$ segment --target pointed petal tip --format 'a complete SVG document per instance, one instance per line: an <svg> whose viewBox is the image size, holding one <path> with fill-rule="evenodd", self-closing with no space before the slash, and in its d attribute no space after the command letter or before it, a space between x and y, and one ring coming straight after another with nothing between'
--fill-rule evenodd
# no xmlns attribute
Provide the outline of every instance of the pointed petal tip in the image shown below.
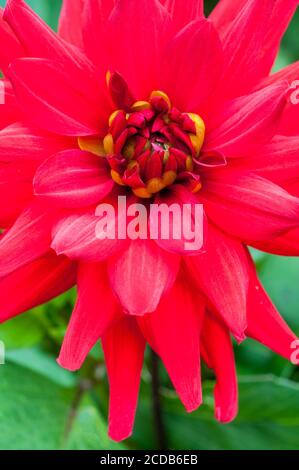
<svg viewBox="0 0 299 470"><path fill-rule="evenodd" d="M55 243L55 239L54 239L51 244L50 246L50 250L51 249L55 252L57 256L63 255L63 250L59 249L56 242Z"/></svg>
<svg viewBox="0 0 299 470"><path fill-rule="evenodd" d="M191 413L197 410L203 403L203 399L201 393L200 394L198 397L194 397L192 402L191 400L190 402L190 397L188 397L188 403L187 401L183 402L185 408L187 412L187 413Z"/></svg>
<svg viewBox="0 0 299 470"><path fill-rule="evenodd" d="M108 435L110 438L111 439L116 442L121 442L131 437L133 433L133 432L131 429L129 430L125 428L123 429L122 430L120 426L116 429L109 427Z"/></svg>
<svg viewBox="0 0 299 470"><path fill-rule="evenodd" d="M236 340L239 346L243 341L245 341L247 337L245 333L245 332L247 328L247 324L242 332L238 331L239 332L233 332L233 335Z"/></svg>
<svg viewBox="0 0 299 470"><path fill-rule="evenodd" d="M215 408L215 416L216 420L223 424L227 424L233 421L235 418L238 412L238 408L239 407L234 404L231 406L224 410L219 406Z"/></svg>
<svg viewBox="0 0 299 470"><path fill-rule="evenodd" d="M141 309L123 309L124 313L127 315L134 317L141 317L145 315L153 313L153 311L145 311L145 309L141 307L139 308Z"/></svg>
<svg viewBox="0 0 299 470"><path fill-rule="evenodd" d="M183 390L180 390L179 387L175 387L178 395L187 413L191 413L197 410L203 403L203 399L201 383L199 380L194 386L193 388L188 389L184 388Z"/></svg>
<svg viewBox="0 0 299 470"><path fill-rule="evenodd" d="M80 364L73 363L71 364L64 358L63 354L60 354L58 358L56 360L57 364L62 368L69 371L74 372L78 371L81 367L82 364L78 365Z"/></svg>

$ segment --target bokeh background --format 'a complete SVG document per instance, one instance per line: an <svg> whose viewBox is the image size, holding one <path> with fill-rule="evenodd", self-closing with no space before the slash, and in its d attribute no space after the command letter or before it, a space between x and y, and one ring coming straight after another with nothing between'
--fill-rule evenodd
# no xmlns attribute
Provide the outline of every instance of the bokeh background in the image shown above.
<svg viewBox="0 0 299 470"><path fill-rule="evenodd" d="M48 304L0 326L0 339L6 344L6 364L0 366L0 449L94 449L157 449L161 443L153 415L150 353L147 353L142 379L141 392L134 436L123 444L115 444L107 438L106 430L108 387L100 346L95 347L81 371L75 374L62 370L55 362L75 298L76 292L72 291ZM161 383L160 396L166 445L171 449L299 449L299 371L296 367L251 340L247 340L236 348L240 390L240 413L233 424L219 425L213 418L213 375L207 369L203 369L204 393L204 405L196 412L190 415L186 414L178 400L161 365L160 370ZM299 259L270 256L254 251L254 256L262 282L273 300L294 331L299 335ZM281 51L275 67L277 70L299 58L299 43L298 39L299 17L298 11L283 41ZM29 4L54 28L56 29L61 0L28 0ZM205 1L207 12L211 10L216 1ZM1 0L0 5L4 6L6 0Z"/></svg>

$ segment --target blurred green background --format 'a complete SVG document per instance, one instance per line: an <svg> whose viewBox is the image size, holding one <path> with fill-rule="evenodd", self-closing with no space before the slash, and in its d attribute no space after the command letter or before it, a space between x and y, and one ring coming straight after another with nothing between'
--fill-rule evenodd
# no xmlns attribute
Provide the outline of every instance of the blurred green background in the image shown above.
<svg viewBox="0 0 299 470"><path fill-rule="evenodd" d="M108 439L106 433L108 390L102 353L99 346L93 349L81 372L73 374L59 368L55 362L75 297L75 292L71 292L27 314L0 326L0 339L6 344L6 365L0 366L0 449L154 449L159 446L152 410L150 364L147 356L143 372L140 398L134 436L123 444L115 444ZM161 389L162 417L165 428L167 448L175 449L299 449L299 371L293 366L250 339L236 348L240 390L240 412L234 423L220 426L213 418L213 375L205 369L203 374L205 403L196 413L186 414L173 391L164 369L160 370L162 384ZM299 259L282 258L253 252L261 279L273 300L294 331L299 335ZM283 42L281 52L276 65L278 69L299 58L298 30L299 26L299 13L293 21ZM61 0L27 0L52 27L56 28ZM210 1L205 4L208 12L216 2Z"/></svg>

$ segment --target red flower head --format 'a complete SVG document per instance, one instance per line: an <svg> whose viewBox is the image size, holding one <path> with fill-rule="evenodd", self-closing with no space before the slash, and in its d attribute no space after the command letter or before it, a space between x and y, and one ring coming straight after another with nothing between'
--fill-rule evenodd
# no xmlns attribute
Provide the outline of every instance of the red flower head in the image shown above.
<svg viewBox="0 0 299 470"><path fill-rule="evenodd" d="M200 357L216 372L215 400L216 418L223 423L232 420L237 413L237 386L231 334L239 341L252 337L289 359L294 336L270 301L259 282L247 245L278 254L299 255L299 212L298 185L294 184L299 175L299 150L298 123L290 121L297 112L289 101L290 84L299 74L298 63L274 75L269 75L284 32L298 4L298 0L221 0L209 19L203 16L203 0L64 0L57 35L21 0L9 0L1 18L1 41L0 64L5 78L6 102L1 109L0 153L1 193L0 224L4 230L0 242L0 320L4 321L50 299L77 284L78 297L58 359L60 365L71 370L79 369L90 350L101 338L110 385L109 433L114 440L122 440L131 434L136 407L145 345L149 344L161 358L180 398L189 412L201 405ZM186 237L165 239L159 231L157 239L131 239L127 236L101 239L96 235L99 219L95 210L101 202L115 208L118 224L126 219L126 209L117 203L119 196L126 196L130 203L167 205L203 204L205 243L191 252L186 249Z"/></svg>

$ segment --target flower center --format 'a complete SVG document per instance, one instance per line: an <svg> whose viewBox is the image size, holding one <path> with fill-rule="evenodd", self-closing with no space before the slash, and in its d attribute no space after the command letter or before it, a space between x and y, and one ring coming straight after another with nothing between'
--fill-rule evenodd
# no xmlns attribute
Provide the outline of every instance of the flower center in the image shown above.
<svg viewBox="0 0 299 470"><path fill-rule="evenodd" d="M173 107L168 96L163 91L152 91L148 101L137 101L123 109L118 109L110 116L108 133L100 143L90 138L79 138L80 149L92 151L107 159L111 169L111 176L118 185L130 187L136 196L143 198L149 198L176 182L187 186L189 190L196 194L201 188L201 182L200 175L195 171L196 160L199 156L204 141L205 131L205 124L199 115L192 113L183 113Z"/></svg>

